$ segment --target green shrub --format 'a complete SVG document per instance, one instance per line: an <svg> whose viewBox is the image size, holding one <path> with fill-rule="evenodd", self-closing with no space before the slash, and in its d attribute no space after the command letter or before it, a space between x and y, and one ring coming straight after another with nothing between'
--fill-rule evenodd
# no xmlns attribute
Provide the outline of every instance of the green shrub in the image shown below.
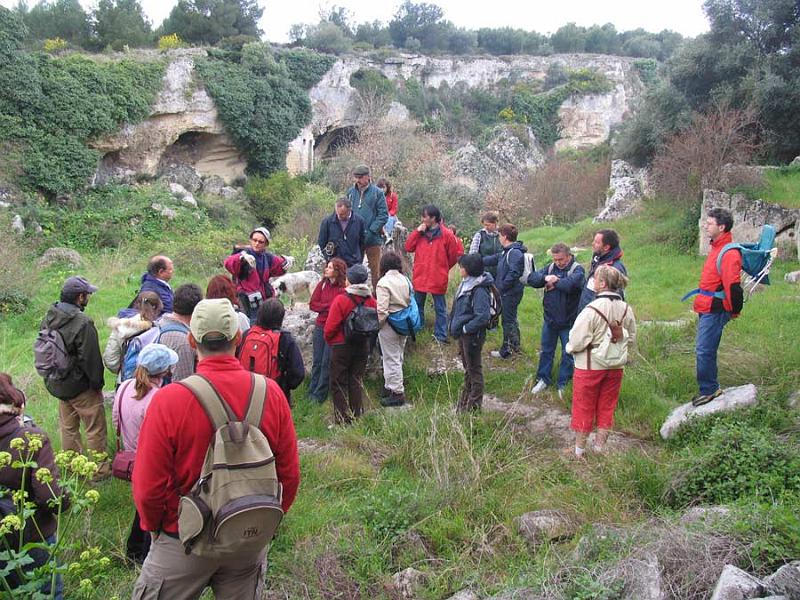
<svg viewBox="0 0 800 600"><path fill-rule="evenodd" d="M786 562L787 558L800 556L800 496L790 494L783 497L779 503L767 503L754 506L747 506L739 511L740 517L733 527L734 531L748 540L750 549L750 557L757 572L761 574L769 574Z"/></svg>
<svg viewBox="0 0 800 600"><path fill-rule="evenodd" d="M357 505L357 511L360 518L379 541L392 541L407 531L414 521L413 514L416 503L416 494L408 490L401 489L394 485L384 485L363 494L362 500Z"/></svg>
<svg viewBox="0 0 800 600"><path fill-rule="evenodd" d="M302 180L293 178L285 171L280 171L268 177L253 176L249 178L244 191L251 209L257 221L264 224L268 227L273 227L282 220L284 216L288 214L289 209L299 201L306 185Z"/></svg>
<svg viewBox="0 0 800 600"><path fill-rule="evenodd" d="M393 97L395 89L394 83L389 79L379 70L360 68L350 76L350 85L360 92L379 96L391 99Z"/></svg>
<svg viewBox="0 0 800 600"><path fill-rule="evenodd" d="M752 423L736 421L720 423L711 430L705 443L696 448L689 447L681 452L674 468L676 472L668 494L669 503L675 507L682 507L696 503L713 504L726 504L742 499L755 499L765 501L778 497L785 492L800 492L800 455L771 431L763 427L757 428Z"/></svg>

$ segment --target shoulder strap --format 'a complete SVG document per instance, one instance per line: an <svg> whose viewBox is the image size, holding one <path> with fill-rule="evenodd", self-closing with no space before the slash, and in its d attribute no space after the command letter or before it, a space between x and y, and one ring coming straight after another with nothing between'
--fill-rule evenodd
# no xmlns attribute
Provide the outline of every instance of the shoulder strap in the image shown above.
<svg viewBox="0 0 800 600"><path fill-rule="evenodd" d="M212 422L215 429L218 429L227 423L238 420L232 410L207 378L199 374L194 374L184 379L177 383L185 387L190 390L201 405Z"/></svg>
<svg viewBox="0 0 800 600"><path fill-rule="evenodd" d="M118 421L116 429L117 438L116 441L116 449L118 453L121 449L121 432L123 416L122 415L122 401L124 394L127 389L132 383L135 379L130 379L123 383L121 387L119 392L118 411Z"/></svg>
<svg viewBox="0 0 800 600"><path fill-rule="evenodd" d="M348 292L345 292L346 294L351 300L356 307L366 302L367 297L362 297L362 301L360 302L356 301L359 296L357 296Z"/></svg>
<svg viewBox="0 0 800 600"><path fill-rule="evenodd" d="M580 265L579 264L576 260L573 260L573 263L568 271L568 276L571 276Z"/></svg>
<svg viewBox="0 0 800 600"><path fill-rule="evenodd" d="M593 306L589 305L586 306L591 309L599 315L600 315L603 320L607 324L610 329L611 325L608 319L600 310ZM626 306L626 310L627 312L627 308Z"/></svg>
<svg viewBox="0 0 800 600"><path fill-rule="evenodd" d="M251 373L251 390L247 409L245 415L245 421L256 428L260 428L260 424L262 419L266 404L267 382L265 377Z"/></svg>

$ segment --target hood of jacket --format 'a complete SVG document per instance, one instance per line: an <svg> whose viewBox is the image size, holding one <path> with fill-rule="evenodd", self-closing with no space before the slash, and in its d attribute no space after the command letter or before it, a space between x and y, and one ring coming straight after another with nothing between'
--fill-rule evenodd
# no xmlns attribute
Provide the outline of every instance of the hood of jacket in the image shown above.
<svg viewBox="0 0 800 600"><path fill-rule="evenodd" d="M456 298L469 293L474 289L478 287L488 287L494 283L494 279L491 273L485 272L481 275L476 277L470 276L466 277L461 283L456 294Z"/></svg>
<svg viewBox="0 0 800 600"><path fill-rule="evenodd" d="M372 288L370 284L366 283L362 283L360 284L352 284L347 286L345 291L351 294L366 297L372 296Z"/></svg>
<svg viewBox="0 0 800 600"><path fill-rule="evenodd" d="M70 303L59 302L50 306L45 318L45 323L49 329L59 329L74 319L83 312L78 306Z"/></svg>
<svg viewBox="0 0 800 600"><path fill-rule="evenodd" d="M143 320L139 314L132 317L124 318L111 317L107 321L108 327L122 339L127 339L151 328L153 324L148 321Z"/></svg>
<svg viewBox="0 0 800 600"><path fill-rule="evenodd" d="M519 241L515 241L510 244L504 249L504 253L507 253L514 249L520 250L523 254L527 252L527 247L523 243Z"/></svg>

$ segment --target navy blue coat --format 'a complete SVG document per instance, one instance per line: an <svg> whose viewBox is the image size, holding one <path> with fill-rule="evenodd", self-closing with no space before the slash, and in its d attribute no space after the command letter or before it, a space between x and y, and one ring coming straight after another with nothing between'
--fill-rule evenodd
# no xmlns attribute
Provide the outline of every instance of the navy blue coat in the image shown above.
<svg viewBox="0 0 800 600"><path fill-rule="evenodd" d="M497 275L495 284L502 296L511 295L522 294L524 290L524 286L519 280L523 273L524 269L524 255L528 250L520 241L515 241L503 249L501 253L492 256L484 257L484 266L497 266Z"/></svg>
<svg viewBox="0 0 800 600"><path fill-rule="evenodd" d="M578 306L584 281L585 272L582 266L576 263L574 256L571 262L562 270L552 262L542 269L532 272L528 279L528 284L535 288L545 288L545 277L550 274L559 277L553 289L545 291L543 299L544 318L550 326L556 329L564 329L572 326L578 314ZM568 272L573 265L576 265L572 275ZM549 271L552 264L552 272Z"/></svg>
<svg viewBox="0 0 800 600"><path fill-rule="evenodd" d="M602 265L609 265L621 272L622 274L627 276L627 271L621 259L623 254L621 248L617 247L606 254L601 256L593 256L589 271L586 280L586 284L583 288L578 308L579 313L591 302L595 299L596 295L595 291L591 290L587 287L589 282L592 278L595 270ZM620 295L624 301L624 293L620 291Z"/></svg>
<svg viewBox="0 0 800 600"><path fill-rule="evenodd" d="M463 334L475 334L485 330L489 323L490 318L491 294L490 287L494 282L493 278L490 273L483 273L483 278L470 292L456 297L453 302L450 318L449 330L452 338L458 338Z"/></svg>
<svg viewBox="0 0 800 600"><path fill-rule="evenodd" d="M163 304L163 313L169 313L173 312L173 291L168 283L157 278L147 272L142 275L139 293L144 292L154 292L158 294Z"/></svg>
<svg viewBox="0 0 800 600"><path fill-rule="evenodd" d="M365 244L366 229L364 221L358 214L353 211L344 231L342 230L335 212L324 219L321 224L318 239L318 243L326 259L337 257L345 261L348 267L359 264L363 261L363 251ZM332 255L328 255L325 251L325 246L331 241L337 247Z"/></svg>

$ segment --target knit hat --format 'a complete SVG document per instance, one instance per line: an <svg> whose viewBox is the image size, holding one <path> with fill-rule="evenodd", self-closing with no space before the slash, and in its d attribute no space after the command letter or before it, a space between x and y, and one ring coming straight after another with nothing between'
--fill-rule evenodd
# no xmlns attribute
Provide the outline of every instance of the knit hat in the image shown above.
<svg viewBox="0 0 800 600"><path fill-rule="evenodd" d="M366 165L361 164L355 167L353 171L353 175L358 177L362 176L366 176L370 175L370 168Z"/></svg>
<svg viewBox="0 0 800 600"><path fill-rule="evenodd" d="M259 228L255 228L250 234L250 238L255 233L259 233L263 235L268 243L272 242L271 241L271 235L269 230L265 227L257 227Z"/></svg>
<svg viewBox="0 0 800 600"><path fill-rule="evenodd" d="M165 345L158 343L150 343L141 350L137 358L137 366L143 367L150 375L154 375L165 372L170 367L176 364L179 359L177 353Z"/></svg>
<svg viewBox="0 0 800 600"><path fill-rule="evenodd" d="M207 299L199 302L193 312L190 323L190 330L195 340L202 343L206 335L218 339L223 338L229 341L234 339L239 329L239 321L231 302L227 298L223 299Z"/></svg>
<svg viewBox="0 0 800 600"><path fill-rule="evenodd" d="M366 267L362 264L355 264L347 269L347 281L351 284L361 284L366 282L369 276L369 272Z"/></svg>

